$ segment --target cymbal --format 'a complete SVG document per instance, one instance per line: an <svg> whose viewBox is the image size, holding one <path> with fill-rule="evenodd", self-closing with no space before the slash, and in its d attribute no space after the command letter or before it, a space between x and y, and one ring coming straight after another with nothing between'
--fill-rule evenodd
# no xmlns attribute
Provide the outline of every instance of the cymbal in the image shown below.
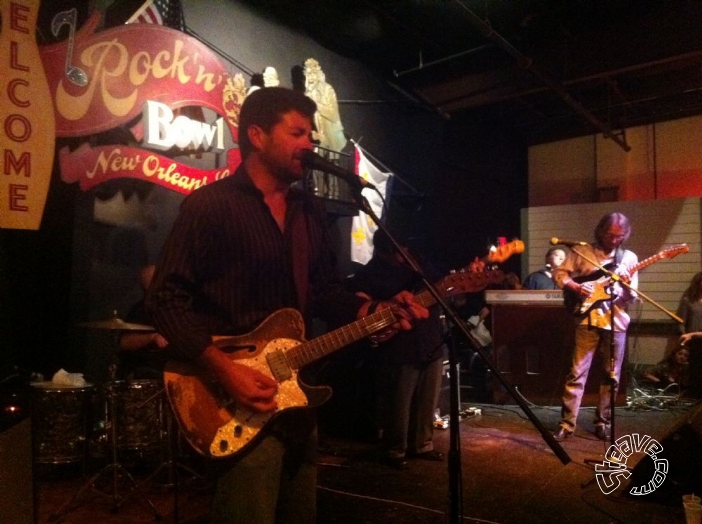
<svg viewBox="0 0 702 524"><path fill-rule="evenodd" d="M79 326L97 329L125 331L156 331L154 327L147 325L126 322L117 317L113 317L112 319L106 320L83 322L78 324Z"/></svg>

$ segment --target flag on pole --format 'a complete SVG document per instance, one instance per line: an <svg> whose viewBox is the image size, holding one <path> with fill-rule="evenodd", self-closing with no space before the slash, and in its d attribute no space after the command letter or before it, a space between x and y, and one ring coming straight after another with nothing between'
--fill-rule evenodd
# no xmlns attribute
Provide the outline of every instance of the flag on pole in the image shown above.
<svg viewBox="0 0 702 524"><path fill-rule="evenodd" d="M356 170L358 175L371 183L376 187L377 191L366 188L362 193L367 200L374 213L382 219L384 207L384 199L392 180L392 173L383 172L375 166L368 160L359 146L354 143ZM352 261L365 265L371 259L373 252L372 236L379 227L366 213L360 212L352 220L351 243L350 253Z"/></svg>
<svg viewBox="0 0 702 524"><path fill-rule="evenodd" d="M125 23L147 23L161 25L183 31L185 26L182 8L180 0L147 0Z"/></svg>

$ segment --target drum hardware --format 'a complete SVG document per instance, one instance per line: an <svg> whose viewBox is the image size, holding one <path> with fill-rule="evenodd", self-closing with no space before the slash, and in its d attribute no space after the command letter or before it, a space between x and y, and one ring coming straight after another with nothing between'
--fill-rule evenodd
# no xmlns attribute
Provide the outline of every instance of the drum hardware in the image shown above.
<svg viewBox="0 0 702 524"><path fill-rule="evenodd" d="M109 442L113 461L91 478L52 516L50 520L59 520L87 488L94 488L99 492L111 496L114 506L112 511L117 511L135 491L150 507L157 521L163 518L146 495L143 487L153 485L158 476L165 472L167 476L165 487L173 487L174 506L173 515L177 523L179 470L183 470L193 478L203 479L202 475L176 460L176 442L177 428L169 406L165 401L163 382L155 379L117 380L118 357L115 352L108 370L108 381L103 388L105 395L105 440ZM119 451L150 451L157 448L161 449L160 464L145 480L138 483L119 460ZM122 331L156 331L152 326L125 322L114 312L113 318L105 320L85 322L77 324L82 327L112 331L118 339ZM110 494L96 488L96 484L103 478L111 480ZM128 481L130 490L123 497L120 487L120 481Z"/></svg>
<svg viewBox="0 0 702 524"><path fill-rule="evenodd" d="M112 512L117 512L130 496L136 493L150 508L156 520L161 521L162 517L153 503L139 487L133 476L129 472L118 460L118 423L116 418L117 406L116 392L108 387L106 391L106 428L110 437L111 457L111 462L87 481L76 492L58 511L51 516L50 521L59 521L71 508L73 504L88 488L92 488L99 493L109 496L112 500L113 506ZM102 477L111 478L111 487L109 494L95 486ZM126 481L131 489L126 495L121 495L120 481Z"/></svg>
<svg viewBox="0 0 702 524"><path fill-rule="evenodd" d="M179 469L188 474L191 479L198 479L203 481L204 477L193 469L186 465L176 459L178 444L179 430L169 405L164 409L165 421L165 429L164 434L165 446L165 456L162 455L162 462L158 467L147 479L146 483L154 483L155 479L165 470L167 477L166 483L160 484L164 487L177 487Z"/></svg>
<svg viewBox="0 0 702 524"><path fill-rule="evenodd" d="M164 487L173 489L173 511L171 517L174 523L179 523L179 487L181 483L179 473L179 469L183 471L192 479L205 480L202 475L176 459L177 440L179 435L179 431L174 419L170 406L167 402L164 411L165 419L166 423L164 435L166 442L166 454L158 468L146 479L145 484L150 485L156 484L156 480L161 474L165 474L166 478L165 483L158 484Z"/></svg>

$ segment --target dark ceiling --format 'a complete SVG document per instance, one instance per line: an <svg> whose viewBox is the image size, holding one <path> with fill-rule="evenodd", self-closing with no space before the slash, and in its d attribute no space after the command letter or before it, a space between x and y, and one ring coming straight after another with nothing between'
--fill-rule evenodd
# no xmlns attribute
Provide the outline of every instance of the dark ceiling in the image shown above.
<svg viewBox="0 0 702 524"><path fill-rule="evenodd" d="M324 46L367 65L393 85L427 107L453 119L468 118L485 125L506 126L531 144L603 132L627 150L625 128L702 113L702 0L246 0L255 9L311 36Z"/></svg>

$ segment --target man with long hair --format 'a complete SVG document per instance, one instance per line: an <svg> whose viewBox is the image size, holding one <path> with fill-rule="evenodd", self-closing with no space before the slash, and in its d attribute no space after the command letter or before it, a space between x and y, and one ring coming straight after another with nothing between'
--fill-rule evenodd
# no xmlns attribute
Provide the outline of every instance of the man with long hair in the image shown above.
<svg viewBox="0 0 702 524"><path fill-rule="evenodd" d="M608 440L611 415L611 389L613 386L615 397L619 385L626 346L627 331L630 320L626 307L637 297L633 290L638 286L638 274L629 275L629 269L638 263L638 258L633 252L623 248L622 244L629 238L631 231L629 219L621 213L613 212L601 217L594 231L595 243L574 247L560 266L554 270L553 275L556 284L575 299L577 311L575 319L575 342L571 370L567 377L563 395L560 426L553 436L559 442L573 435L582 398L595 351L602 351L606 377L600 385L598 406L595 415L595 435L602 440ZM622 281L630 285L626 286L617 282L612 285L613 300L594 301L590 307L584 307L599 287L608 285L609 279L593 263L610 270ZM610 377L610 350L614 351L614 377Z"/></svg>

